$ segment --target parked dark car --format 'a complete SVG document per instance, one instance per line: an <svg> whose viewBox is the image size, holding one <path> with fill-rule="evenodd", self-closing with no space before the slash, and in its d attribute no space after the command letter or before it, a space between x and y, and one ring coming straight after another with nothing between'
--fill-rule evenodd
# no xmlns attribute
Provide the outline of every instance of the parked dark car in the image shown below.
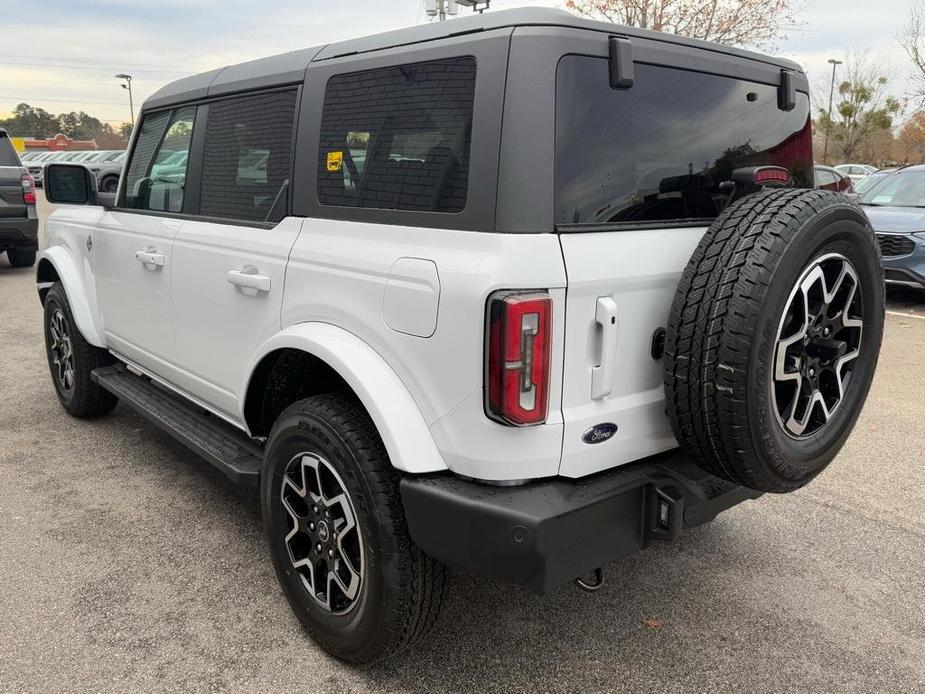
<svg viewBox="0 0 925 694"><path fill-rule="evenodd" d="M10 264L16 267L31 267L35 262L38 245L37 240L38 225L35 190L33 178L22 164L5 130L0 129L0 252L6 252Z"/></svg>
<svg viewBox="0 0 925 694"><path fill-rule="evenodd" d="M815 178L815 188L844 193L849 193L853 192L853 187L851 179L846 175L841 173L834 168L818 164L814 166Z"/></svg>
<svg viewBox="0 0 925 694"><path fill-rule="evenodd" d="M887 285L925 289L925 164L900 169L884 174L876 185L865 192L858 201L866 212L879 241Z"/></svg>

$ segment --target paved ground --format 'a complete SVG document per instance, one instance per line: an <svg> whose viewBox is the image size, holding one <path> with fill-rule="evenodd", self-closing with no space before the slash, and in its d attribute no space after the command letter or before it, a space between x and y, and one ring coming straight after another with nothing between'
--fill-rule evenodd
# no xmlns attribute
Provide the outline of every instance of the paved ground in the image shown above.
<svg viewBox="0 0 925 694"><path fill-rule="evenodd" d="M236 491L195 457L122 407L98 422L80 422L66 416L55 400L44 360L39 310L30 270L13 270L0 258L0 688L1 692L216 691L410 692L832 692L925 691L925 403L922 346L925 342L925 301L909 293L893 299L888 319L880 367L870 400L853 437L831 469L807 489L785 497L768 497L740 506L671 545L655 547L606 568L608 584L593 597L567 586L544 598L469 575L456 574L447 609L429 646L385 666L356 671L328 658L303 636L277 588L263 541L256 500ZM644 627L642 619L656 619L660 628Z"/></svg>

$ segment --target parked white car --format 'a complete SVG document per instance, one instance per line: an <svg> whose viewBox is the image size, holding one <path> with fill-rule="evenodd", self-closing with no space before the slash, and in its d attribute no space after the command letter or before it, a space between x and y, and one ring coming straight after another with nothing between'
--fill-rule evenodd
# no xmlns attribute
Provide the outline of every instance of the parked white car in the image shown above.
<svg viewBox="0 0 925 694"><path fill-rule="evenodd" d="M145 102L116 194L99 193L87 167L53 163L46 170L46 196L60 207L50 218L37 274L52 381L64 409L78 417L102 416L120 400L195 450L236 482L258 484L271 555L284 593L306 629L329 653L354 663L393 655L425 634L440 613L447 564L518 583L540 593L575 579L587 591L601 586L602 565L657 540L670 540L743 500L804 487L829 464L850 433L870 386L882 338L884 282L874 237L862 212L840 195L813 189L809 86L798 65L721 46L581 19L560 11L511 10L358 39L229 67L169 84ZM166 177L156 170L164 150L189 154Z"/></svg>
<svg viewBox="0 0 925 694"><path fill-rule="evenodd" d="M877 168L870 165L858 164L844 164L833 167L838 171L844 175L848 176L851 180L854 186L872 173L876 172Z"/></svg>

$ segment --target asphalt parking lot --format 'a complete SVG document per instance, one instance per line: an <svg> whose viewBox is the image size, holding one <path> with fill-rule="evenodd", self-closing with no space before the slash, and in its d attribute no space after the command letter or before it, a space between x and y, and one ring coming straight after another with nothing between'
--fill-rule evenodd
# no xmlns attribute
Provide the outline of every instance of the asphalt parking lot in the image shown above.
<svg viewBox="0 0 925 694"><path fill-rule="evenodd" d="M88 422L67 417L55 399L44 356L40 310L31 269L14 269L0 256L0 651L0 692L249 691L360 692L836 692L925 691L925 354L925 297L907 293L891 297L880 364L870 399L852 438L831 468L810 487L788 496L767 496L733 509L671 545L659 545L606 568L607 584L601 592L589 596L568 585L541 599L511 586L456 572L446 610L429 645L383 666L355 670L327 657L302 634L277 586L264 544L256 498L235 489L192 454L121 406L106 418Z"/></svg>

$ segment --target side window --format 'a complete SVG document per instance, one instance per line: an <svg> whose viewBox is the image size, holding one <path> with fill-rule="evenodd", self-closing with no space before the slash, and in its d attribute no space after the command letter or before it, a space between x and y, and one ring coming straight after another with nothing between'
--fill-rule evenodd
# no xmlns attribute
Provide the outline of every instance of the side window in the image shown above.
<svg viewBox="0 0 925 694"><path fill-rule="evenodd" d="M196 106L187 106L168 112L159 112L145 117L127 169L125 191L121 206L125 208L179 213L183 211L188 156L196 113Z"/></svg>
<svg viewBox="0 0 925 694"><path fill-rule="evenodd" d="M286 189L289 183L296 99L296 92L292 90L231 98L210 104L206 129L200 197L200 214L207 217L254 221L279 221L286 213Z"/></svg>
<svg viewBox="0 0 925 694"><path fill-rule="evenodd" d="M322 205L422 211L461 212L466 204L476 72L476 60L472 57L459 57L333 76L327 83L323 110L318 168L318 199Z"/></svg>

